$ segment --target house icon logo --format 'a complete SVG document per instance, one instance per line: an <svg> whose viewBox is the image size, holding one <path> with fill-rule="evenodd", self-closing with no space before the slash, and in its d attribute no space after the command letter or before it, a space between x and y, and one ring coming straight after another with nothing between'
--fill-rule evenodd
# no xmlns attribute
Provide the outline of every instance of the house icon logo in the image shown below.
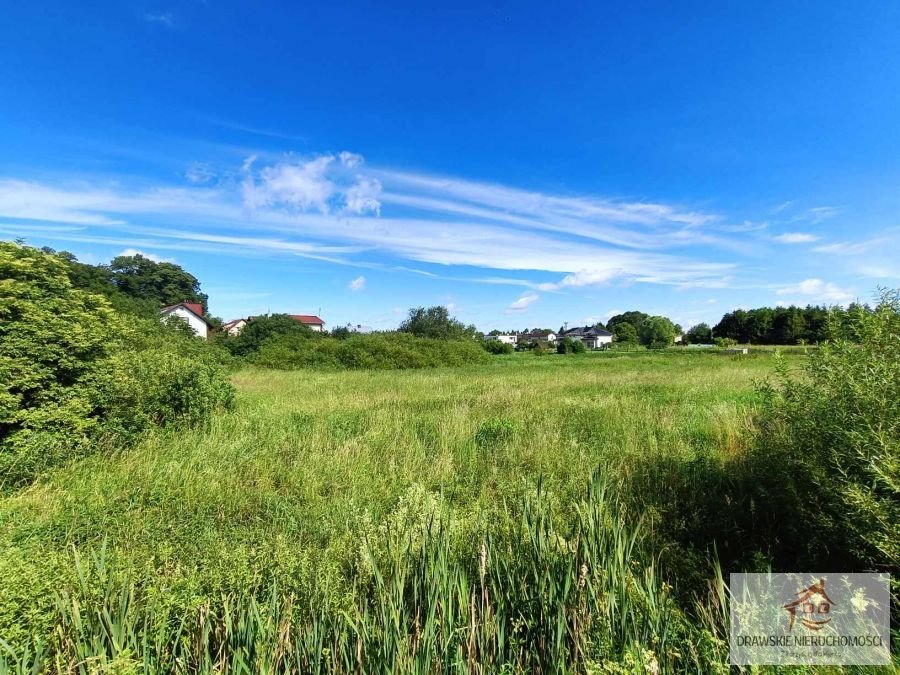
<svg viewBox="0 0 900 675"><path fill-rule="evenodd" d="M820 630L831 621L830 612L834 604L825 591L825 578L796 593L797 598L783 605L783 608L790 614L790 621L789 630L793 630L794 625L797 620L807 629L816 631Z"/></svg>

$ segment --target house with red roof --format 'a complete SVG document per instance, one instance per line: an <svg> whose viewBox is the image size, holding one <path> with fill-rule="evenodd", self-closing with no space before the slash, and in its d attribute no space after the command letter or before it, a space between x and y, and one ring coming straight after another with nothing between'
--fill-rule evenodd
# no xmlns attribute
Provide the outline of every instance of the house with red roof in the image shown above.
<svg viewBox="0 0 900 675"><path fill-rule="evenodd" d="M322 319L314 315L288 315L290 317L307 326L314 331L319 332L323 332L325 323Z"/></svg>
<svg viewBox="0 0 900 675"><path fill-rule="evenodd" d="M160 315L163 320L173 316L177 317L187 323L196 335L204 339L208 339L213 325L205 318L202 304L198 303L181 302L177 304L165 307L160 310Z"/></svg>

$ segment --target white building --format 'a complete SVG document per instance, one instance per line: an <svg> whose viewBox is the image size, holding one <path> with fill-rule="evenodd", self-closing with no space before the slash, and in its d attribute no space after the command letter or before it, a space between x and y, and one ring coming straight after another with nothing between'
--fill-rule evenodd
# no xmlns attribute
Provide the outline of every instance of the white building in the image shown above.
<svg viewBox="0 0 900 675"><path fill-rule="evenodd" d="M518 342L523 343L534 342L538 343L545 342L551 345L555 344L557 336L554 332L545 330L534 330L527 333L519 334L518 337Z"/></svg>
<svg viewBox="0 0 900 675"><path fill-rule="evenodd" d="M204 317L202 304L198 303L193 303L183 302L171 306L165 307L160 310L161 318L164 320L172 316L177 317L187 323L196 335L204 339L208 339L210 331L211 325Z"/></svg>
<svg viewBox="0 0 900 675"><path fill-rule="evenodd" d="M222 325L222 330L231 336L235 336L239 334L247 324L249 320L242 318L234 319Z"/></svg>
<svg viewBox="0 0 900 675"><path fill-rule="evenodd" d="M517 343L518 336L515 334L500 334L498 335L486 335L485 338L486 341L498 341L504 344L509 344L515 346Z"/></svg>
<svg viewBox="0 0 900 675"><path fill-rule="evenodd" d="M289 315L290 317L307 326L312 330L316 332L323 332L325 323L322 319L314 315Z"/></svg>

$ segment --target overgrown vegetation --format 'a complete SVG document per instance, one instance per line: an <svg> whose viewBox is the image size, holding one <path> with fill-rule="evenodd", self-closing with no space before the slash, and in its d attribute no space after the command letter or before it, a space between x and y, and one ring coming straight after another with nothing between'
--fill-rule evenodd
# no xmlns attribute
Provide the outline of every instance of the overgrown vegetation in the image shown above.
<svg viewBox="0 0 900 675"><path fill-rule="evenodd" d="M330 337L313 333L289 317L265 316L244 336L210 344L194 338L183 324L142 318L120 290L91 293L72 284L73 268L85 286L99 281L64 256L4 243L0 248L0 461L4 490L0 510L0 671L77 673L486 672L727 672L727 572L801 569L882 570L900 575L900 296L885 291L874 308L829 316L830 341L806 356L772 352L736 357L697 350L652 350L628 341L617 346L639 352L570 358L517 355L493 359L469 330L444 313L413 309L408 332ZM653 317L633 315L612 323L646 337L663 326ZM220 367L236 359L262 367L236 371L237 400ZM560 340L564 353L584 345Z"/></svg>
<svg viewBox="0 0 900 675"><path fill-rule="evenodd" d="M104 297L73 288L66 259L16 244L0 243L0 490L25 484L47 469L84 454L107 450L132 441L147 427L180 421L199 422L217 409L229 405L233 395L214 354L183 333L161 325L159 321L118 314Z"/></svg>
<svg viewBox="0 0 900 675"><path fill-rule="evenodd" d="M893 572L895 580L900 573L900 292L883 291L873 311L859 311L852 324L853 341L845 337L847 326L839 315L831 315L829 331L834 338L808 357L801 377L795 377L782 361L776 381L766 389L761 445L769 455L781 457L797 495L798 520L817 524L807 532L808 557L835 560L839 555L842 565Z"/></svg>
<svg viewBox="0 0 900 675"><path fill-rule="evenodd" d="M484 362L488 355L476 340L449 340L416 337L407 333L379 333L364 335L351 335L341 340L326 338L314 339L301 335L285 335L265 341L250 362L257 366L287 370L306 368L358 370L356 369L373 369L378 370L472 365Z"/></svg>

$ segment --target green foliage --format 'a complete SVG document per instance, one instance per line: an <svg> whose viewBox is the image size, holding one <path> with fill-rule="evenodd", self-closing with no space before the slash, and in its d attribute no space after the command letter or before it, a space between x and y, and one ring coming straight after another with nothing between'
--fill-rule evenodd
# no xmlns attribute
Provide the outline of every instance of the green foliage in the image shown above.
<svg viewBox="0 0 900 675"><path fill-rule="evenodd" d="M857 569L869 567L900 572L900 291L883 291L874 310L855 314L854 342L840 337L845 327L839 316L833 316L831 330L837 337L814 351L806 362L802 377L793 376L786 367L780 368L777 386L766 387L762 442L770 454L781 456L789 468L785 480L792 480L799 496L799 513L794 516L798 521L817 525L807 531L811 548L851 558Z"/></svg>
<svg viewBox="0 0 900 675"><path fill-rule="evenodd" d="M512 344L501 342L498 340L484 340L482 344L485 350L489 353L497 355L500 354L511 354L515 352L515 349Z"/></svg>
<svg viewBox="0 0 900 675"><path fill-rule="evenodd" d="M665 317L659 316L649 316L640 325L638 332L641 344L653 349L661 349L672 345L676 334L676 327L670 320Z"/></svg>
<svg viewBox="0 0 900 675"><path fill-rule="evenodd" d="M773 308L765 307L748 310L739 309L725 314L720 321L712 330L714 337L730 338L740 343L791 345L809 343L818 343L830 338L829 326L839 326L843 336L853 340L851 333L856 322L856 315L868 313L872 310L864 305L852 304L845 310L838 307L830 308L809 305L803 309L795 306Z"/></svg>
<svg viewBox="0 0 900 675"><path fill-rule="evenodd" d="M628 322L622 322L614 325L611 331L614 335L614 339L616 343L634 344L638 344L639 340L637 330L633 324Z"/></svg>
<svg viewBox="0 0 900 675"><path fill-rule="evenodd" d="M207 295L200 291L200 284L196 277L182 269L179 265L168 262L155 262L140 254L130 256L118 256L111 261L109 268L111 282L124 294L133 298L153 299L161 306L171 305L186 301L201 303L206 312Z"/></svg>
<svg viewBox="0 0 900 675"><path fill-rule="evenodd" d="M343 340L328 339L310 340L298 335L285 335L266 341L252 360L254 364L265 367L288 370L304 368L342 369L397 369L471 365L483 362L489 358L487 352L475 340L442 340L416 337L407 333L352 335Z"/></svg>
<svg viewBox="0 0 900 675"><path fill-rule="evenodd" d="M713 339L715 345L721 348L727 348L732 347L737 344L736 340L732 338L728 337L717 337Z"/></svg>
<svg viewBox="0 0 900 675"><path fill-rule="evenodd" d="M457 340L469 338L473 338L477 332L474 326L466 326L461 322L450 316L447 308L443 306L434 306L427 308L421 307L409 309L407 318L400 324L399 331L412 334L417 337L444 340Z"/></svg>
<svg viewBox="0 0 900 675"><path fill-rule="evenodd" d="M644 320L648 318L648 314L638 311L628 311L610 318L607 323L606 329L614 334L618 334L616 328L623 324L630 324L634 329L636 335L640 327Z"/></svg>
<svg viewBox="0 0 900 675"><path fill-rule="evenodd" d="M183 418L194 422L231 399L232 391L216 364L204 362L194 345L201 344L194 337L185 338L153 321L120 318L104 297L72 288L66 259L18 244L2 243L0 247L0 487L9 488L26 483L42 472L73 457L97 451L132 437L151 424L163 424Z"/></svg>
<svg viewBox="0 0 900 675"><path fill-rule="evenodd" d="M237 336L220 335L219 343L236 356L243 357L257 354L265 342L282 337L292 337L296 339L310 339L319 336L312 329L286 314L272 314L252 318Z"/></svg>
<svg viewBox="0 0 900 675"><path fill-rule="evenodd" d="M119 576L104 547L85 559L74 553L75 580L56 591L52 643L39 642L36 649L0 653L0 665L23 672L41 672L57 663L79 664L75 672L132 673L469 672L478 664L500 672L670 672L676 670L709 672L724 656L702 628L693 628L675 601L647 547L644 532L599 478L574 502L567 518L554 517L551 498L540 488L514 505L516 515L489 528L475 525L460 543L448 517L433 515L423 522L399 503L396 527L373 532L360 549L364 566L357 573L358 602L335 608L326 588L318 584L302 604L273 586L227 594L209 602L172 611L165 598L140 582ZM432 497L424 507L441 507Z"/></svg>
<svg viewBox="0 0 900 675"><path fill-rule="evenodd" d="M685 335L685 341L689 344L711 344L713 339L712 331L708 324L704 323L699 323L690 328Z"/></svg>

